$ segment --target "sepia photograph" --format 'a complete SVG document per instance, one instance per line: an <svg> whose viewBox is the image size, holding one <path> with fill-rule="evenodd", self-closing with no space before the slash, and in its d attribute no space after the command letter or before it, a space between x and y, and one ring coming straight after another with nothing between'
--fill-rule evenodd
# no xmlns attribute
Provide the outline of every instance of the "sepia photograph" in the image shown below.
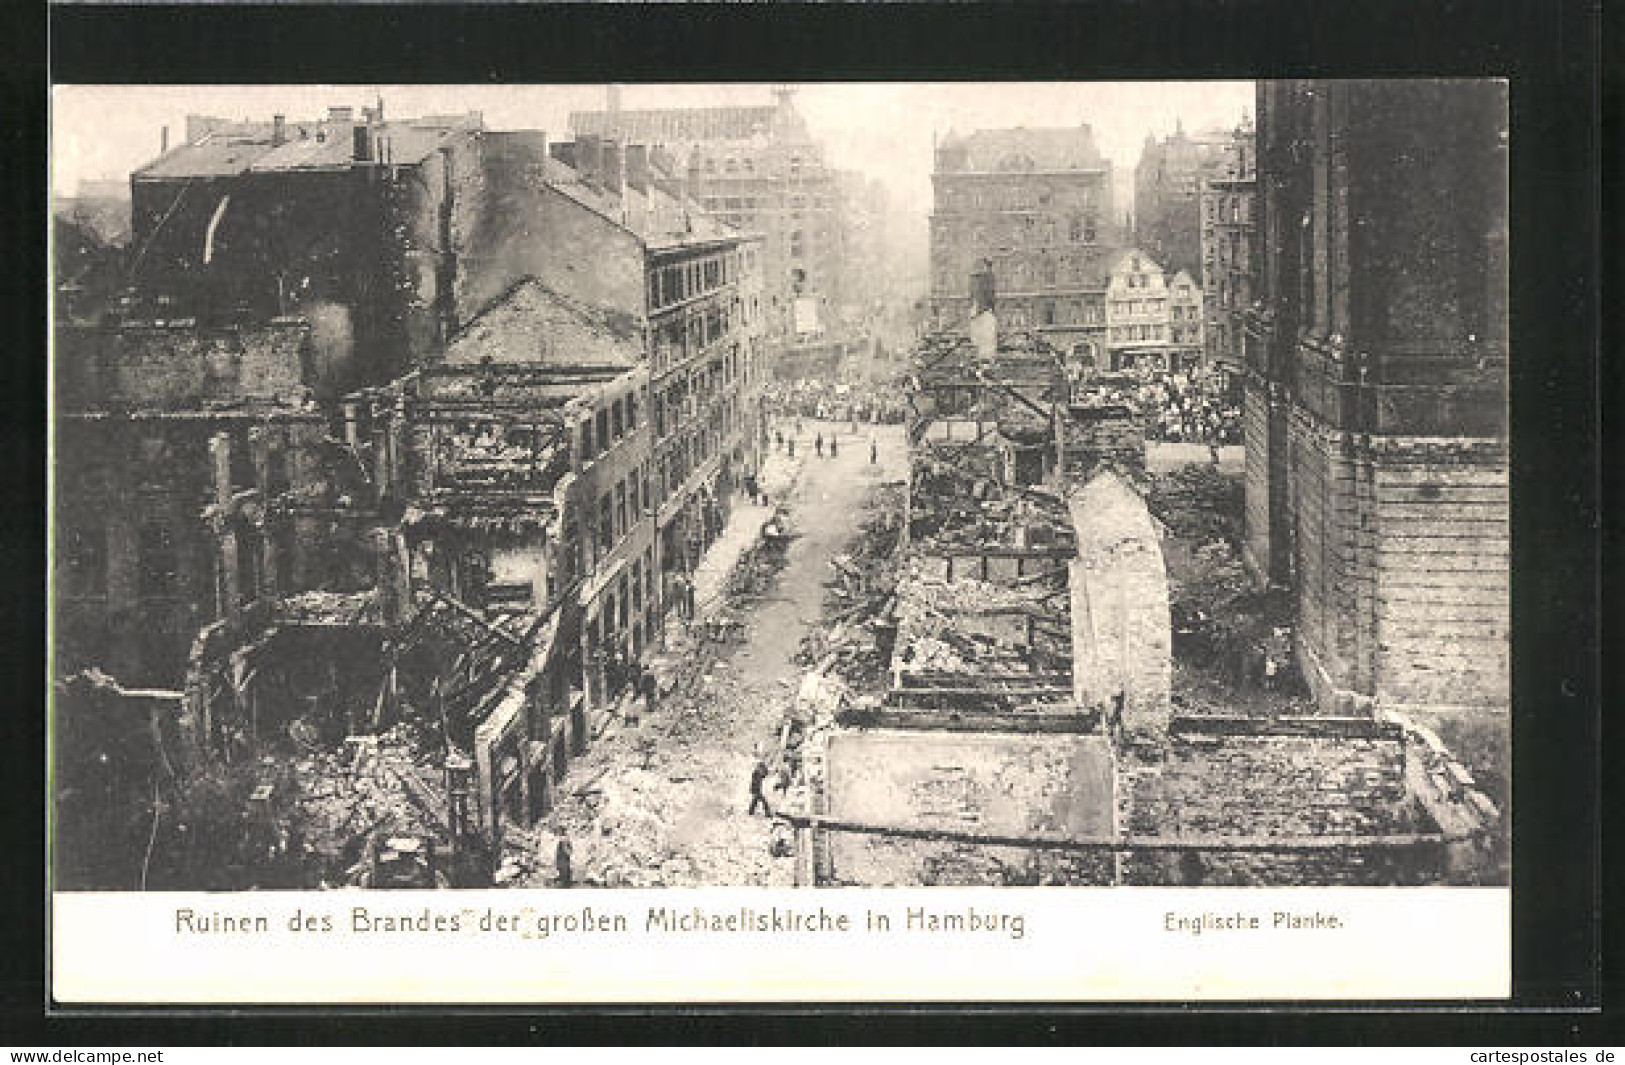
<svg viewBox="0 0 1625 1065"><path fill-rule="evenodd" d="M1507 83L1491 79L1260 81L533 85L59 85L52 91L51 870L54 891L78 893L483 889L1508 886L1510 877Z"/></svg>

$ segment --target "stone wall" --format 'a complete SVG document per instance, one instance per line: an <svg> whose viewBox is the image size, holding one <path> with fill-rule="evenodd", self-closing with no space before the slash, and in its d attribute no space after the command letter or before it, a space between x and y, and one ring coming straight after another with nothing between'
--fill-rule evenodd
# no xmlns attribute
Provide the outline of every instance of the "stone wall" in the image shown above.
<svg viewBox="0 0 1625 1065"><path fill-rule="evenodd" d="M1076 532L1078 557L1069 564L1073 639L1074 697L1081 706L1108 709L1122 696L1121 723L1132 733L1157 734L1164 729L1169 711L1171 634L1167 576L1156 528L1142 498L1115 474L1101 473L1067 499Z"/></svg>

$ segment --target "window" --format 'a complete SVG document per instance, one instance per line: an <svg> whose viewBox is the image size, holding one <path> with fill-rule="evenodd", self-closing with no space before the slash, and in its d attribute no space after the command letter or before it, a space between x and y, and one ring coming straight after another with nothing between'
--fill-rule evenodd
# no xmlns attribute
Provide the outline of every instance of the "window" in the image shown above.
<svg viewBox="0 0 1625 1065"><path fill-rule="evenodd" d="M628 432L635 431L638 419L638 399L636 391L628 394L626 402L626 428Z"/></svg>
<svg viewBox="0 0 1625 1065"><path fill-rule="evenodd" d="M634 610L641 611L643 606L644 591L643 568L643 562L640 558L633 561L631 587L632 600Z"/></svg>
<svg viewBox="0 0 1625 1065"><path fill-rule="evenodd" d="M606 491L600 498L598 510L598 546L603 550L607 551L612 547L614 540L613 515L611 494Z"/></svg>
<svg viewBox="0 0 1625 1065"><path fill-rule="evenodd" d="M629 516L627 502L627 487L625 479L616 483L615 490L615 510L618 536L625 536L629 529Z"/></svg>
<svg viewBox="0 0 1625 1065"><path fill-rule="evenodd" d="M625 430L624 407L621 399L615 399L612 404L612 439L618 440L624 436Z"/></svg>
<svg viewBox="0 0 1625 1065"><path fill-rule="evenodd" d="M609 411L605 409L599 409L596 418L597 428L598 454L609 450L611 442Z"/></svg>

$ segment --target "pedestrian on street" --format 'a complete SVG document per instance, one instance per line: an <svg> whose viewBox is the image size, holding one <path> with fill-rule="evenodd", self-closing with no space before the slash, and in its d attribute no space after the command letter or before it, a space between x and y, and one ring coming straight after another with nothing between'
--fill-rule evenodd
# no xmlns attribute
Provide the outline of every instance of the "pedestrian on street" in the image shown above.
<svg viewBox="0 0 1625 1065"><path fill-rule="evenodd" d="M749 789L751 802L748 811L748 815L754 816L759 805L768 818L773 815L763 790L764 783L770 772L764 760L758 757L753 767L750 779Z"/></svg>
<svg viewBox="0 0 1625 1065"><path fill-rule="evenodd" d="M838 451L838 438L833 434L832 434L829 447L830 453L830 457L833 459L837 457Z"/></svg>
<svg viewBox="0 0 1625 1065"><path fill-rule="evenodd" d="M815 439L815 452L817 456L821 458L823 454L824 442L822 434L820 432Z"/></svg>
<svg viewBox="0 0 1625 1065"><path fill-rule="evenodd" d="M785 443L785 437L782 430L775 430L775 446L776 450L783 450Z"/></svg>
<svg viewBox="0 0 1625 1065"><path fill-rule="evenodd" d="M877 439L871 434L870 443L870 456L869 460L871 465L876 465L878 453Z"/></svg>
<svg viewBox="0 0 1625 1065"><path fill-rule="evenodd" d="M555 857L556 873L559 886L563 888L569 888L573 886L572 864L572 846L567 836L561 834L556 848Z"/></svg>
<svg viewBox="0 0 1625 1065"><path fill-rule="evenodd" d="M658 696L658 680L650 664L645 663L642 669L640 680L640 686L645 699L646 711L652 715L655 709Z"/></svg>
<svg viewBox="0 0 1625 1065"><path fill-rule="evenodd" d="M788 457L793 458L795 453L796 440L792 437L787 441Z"/></svg>

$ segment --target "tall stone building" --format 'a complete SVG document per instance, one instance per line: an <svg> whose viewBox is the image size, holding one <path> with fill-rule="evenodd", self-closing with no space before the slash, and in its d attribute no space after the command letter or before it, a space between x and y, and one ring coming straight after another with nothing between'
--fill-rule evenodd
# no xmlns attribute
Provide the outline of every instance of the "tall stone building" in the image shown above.
<svg viewBox="0 0 1625 1065"><path fill-rule="evenodd" d="M1200 194L1202 285L1207 316L1205 338L1208 366L1221 370L1228 378L1239 382L1243 361L1244 316L1253 299L1252 279L1256 271L1257 247L1254 208L1256 181L1255 135L1250 119L1245 117L1232 135L1221 172L1204 181Z"/></svg>
<svg viewBox="0 0 1625 1065"><path fill-rule="evenodd" d="M572 112L568 124L577 137L595 136L663 147L677 156L688 194L708 216L759 238L767 339L780 345L796 338L798 306L804 326L811 318L828 330L847 296L840 193L836 172L826 162L824 145L812 136L789 88L779 88L773 105L621 110L614 90L607 110Z"/></svg>
<svg viewBox="0 0 1625 1065"><path fill-rule="evenodd" d="M1489 781L1504 784L1508 705L1507 94L1500 83L1439 81L1263 82L1258 88L1259 190L1263 247L1257 286L1262 307L1248 318L1246 352L1246 561L1259 577L1290 589L1296 610L1295 655L1319 703L1341 712L1394 708L1428 722Z"/></svg>
<svg viewBox="0 0 1625 1065"><path fill-rule="evenodd" d="M1002 326L1033 331L1074 360L1103 361L1106 342L1106 287L1112 259L1118 246L1112 201L1110 162L1099 153L1091 127L980 130L960 136L950 132L936 146L930 231L931 305L935 319L949 325L971 316L970 277L984 261L991 264Z"/></svg>
<svg viewBox="0 0 1625 1065"><path fill-rule="evenodd" d="M1135 172L1135 244L1173 274L1182 270L1199 277L1201 272L1200 224L1200 198L1204 181L1221 172L1232 140L1227 131L1207 130L1188 135L1180 124L1174 134L1159 141L1147 134Z"/></svg>

